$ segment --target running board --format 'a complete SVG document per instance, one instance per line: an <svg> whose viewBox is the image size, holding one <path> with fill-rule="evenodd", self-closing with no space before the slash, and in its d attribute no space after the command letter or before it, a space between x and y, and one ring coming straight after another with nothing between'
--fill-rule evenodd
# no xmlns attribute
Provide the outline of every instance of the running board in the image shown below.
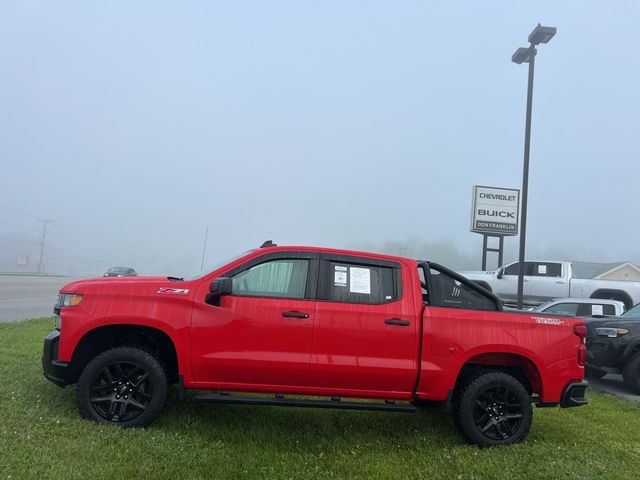
<svg viewBox="0 0 640 480"><path fill-rule="evenodd" d="M298 407L325 408L356 410L391 411L398 412L412 413L416 411L416 407L410 403L396 404L394 401L388 400L383 403L352 402L345 402L335 398L331 400L311 400L296 398L285 398L282 394L275 397L235 397L226 392L222 394L214 394L195 397L194 400L207 403L232 404L260 405L275 406Z"/></svg>

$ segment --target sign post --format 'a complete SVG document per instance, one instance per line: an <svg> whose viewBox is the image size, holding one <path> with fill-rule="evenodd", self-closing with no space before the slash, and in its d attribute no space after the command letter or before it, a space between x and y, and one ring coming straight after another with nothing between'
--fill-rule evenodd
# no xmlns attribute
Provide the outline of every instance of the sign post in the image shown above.
<svg viewBox="0 0 640 480"><path fill-rule="evenodd" d="M482 271L486 269L487 252L498 252L498 266L502 266L504 249L504 237L517 235L519 226L519 207L520 191L515 189L481 186L475 185L473 189L471 224L471 231L483 235ZM498 248L488 246L488 237L499 238Z"/></svg>

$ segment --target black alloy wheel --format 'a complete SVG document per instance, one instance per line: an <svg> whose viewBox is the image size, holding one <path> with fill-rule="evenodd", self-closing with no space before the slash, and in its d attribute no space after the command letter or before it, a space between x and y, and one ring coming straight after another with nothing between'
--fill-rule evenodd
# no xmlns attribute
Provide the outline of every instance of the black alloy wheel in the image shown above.
<svg viewBox="0 0 640 480"><path fill-rule="evenodd" d="M488 438L495 441L507 439L515 434L521 424L523 417L523 406L516 393L509 386L491 386L486 388L478 394L475 400L473 410L473 418L475 425L479 432Z"/></svg>
<svg viewBox="0 0 640 480"><path fill-rule="evenodd" d="M141 365L129 362L115 362L105 366L95 378L91 387L90 400L96 412L103 418L110 422L116 423L129 421L143 413L149 406L153 393L153 388L149 380L149 375Z"/></svg>
<svg viewBox="0 0 640 480"><path fill-rule="evenodd" d="M101 423L118 425L125 427L137 427L149 425L160 413L166 400L167 392L167 383L166 376L161 364L152 354L134 347L118 347L102 353L89 362L80 376L76 392L76 399L81 415Z"/></svg>
<svg viewBox="0 0 640 480"><path fill-rule="evenodd" d="M487 370L469 378L461 387L458 392L454 404L454 420L463 435L472 443L482 447L506 445L518 442L525 438L530 428L532 419L532 408L530 394L519 380L510 374L499 371Z"/></svg>

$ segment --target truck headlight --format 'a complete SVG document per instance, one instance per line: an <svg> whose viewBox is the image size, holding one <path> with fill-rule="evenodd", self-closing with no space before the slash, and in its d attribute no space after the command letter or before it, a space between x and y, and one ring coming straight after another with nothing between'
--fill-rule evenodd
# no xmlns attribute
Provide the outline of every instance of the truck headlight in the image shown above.
<svg viewBox="0 0 640 480"><path fill-rule="evenodd" d="M79 294L68 294L60 293L58 299L58 307L71 307L79 305L82 302L83 296Z"/></svg>
<svg viewBox="0 0 640 480"><path fill-rule="evenodd" d="M621 328L605 327L599 327L595 329L597 334L597 335L612 338L616 338L628 334L629 330Z"/></svg>

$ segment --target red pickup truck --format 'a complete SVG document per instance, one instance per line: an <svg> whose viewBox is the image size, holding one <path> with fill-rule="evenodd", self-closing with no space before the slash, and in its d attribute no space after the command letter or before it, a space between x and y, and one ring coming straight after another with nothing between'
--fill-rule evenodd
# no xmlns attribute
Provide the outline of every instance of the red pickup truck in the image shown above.
<svg viewBox="0 0 640 480"><path fill-rule="evenodd" d="M42 363L45 377L60 386L77 383L76 398L81 415L99 422L131 427L148 425L159 415L165 403L168 385L176 382L182 399L188 390L215 391L195 398L207 402L361 409L406 412L437 401L453 413L457 427L470 442L483 446L510 444L522 440L530 429L533 402L539 407L586 405L584 371L586 326L578 319L556 317L538 313L505 312L497 296L436 263L376 254L314 247L279 247L267 242L261 247L207 273L192 278L158 277L99 278L74 282L62 288L56 308L56 329L45 338Z"/></svg>

